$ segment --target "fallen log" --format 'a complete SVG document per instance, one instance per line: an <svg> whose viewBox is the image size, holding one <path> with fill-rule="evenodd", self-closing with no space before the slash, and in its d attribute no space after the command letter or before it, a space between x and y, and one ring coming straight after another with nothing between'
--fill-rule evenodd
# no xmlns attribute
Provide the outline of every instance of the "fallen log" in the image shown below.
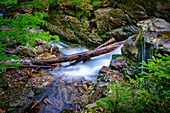
<svg viewBox="0 0 170 113"><path fill-rule="evenodd" d="M97 47L96 49L98 49L105 46L114 42L115 40L116 39L112 38L103 44Z"/></svg>
<svg viewBox="0 0 170 113"><path fill-rule="evenodd" d="M34 64L39 64L46 63L51 64L64 62L77 60L80 59L84 59L100 55L111 51L119 46L121 46L119 45L123 43L126 41L120 41L122 42L117 42L104 47L98 48L97 50L97 48L93 50L79 53L74 54L60 57L46 59L40 60L35 60L31 62Z"/></svg>
<svg viewBox="0 0 170 113"><path fill-rule="evenodd" d="M87 58L82 58L78 59L74 62L69 65L69 66L74 65L82 61L85 62L89 60L90 60L90 56L85 57ZM101 48L105 46L114 42L115 40L116 39L112 38L111 39L101 45L94 49L94 50L97 49Z"/></svg>

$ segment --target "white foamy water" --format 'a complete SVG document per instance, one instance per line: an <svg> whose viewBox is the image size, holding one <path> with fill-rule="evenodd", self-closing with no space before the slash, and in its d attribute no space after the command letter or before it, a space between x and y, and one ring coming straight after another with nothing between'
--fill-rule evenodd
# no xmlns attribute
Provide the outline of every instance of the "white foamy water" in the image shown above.
<svg viewBox="0 0 170 113"><path fill-rule="evenodd" d="M109 66L110 64L111 59L113 54L121 54L121 48L123 45L122 43L122 45L118 47L112 51L108 53L103 54L95 57L90 58L90 60L84 63L82 62L75 64L77 65L68 66L71 62L62 63L62 67L58 70L58 69L50 72L57 76L62 76L60 75L65 74L66 78L83 78L87 80L96 80L96 78L98 74L100 69L104 66ZM65 44L61 42L59 43L55 43L60 49L61 53L65 54L66 55L70 55L76 53L87 51L89 50L86 48L80 48L82 47L76 48L63 48L62 44L63 45L65 45Z"/></svg>

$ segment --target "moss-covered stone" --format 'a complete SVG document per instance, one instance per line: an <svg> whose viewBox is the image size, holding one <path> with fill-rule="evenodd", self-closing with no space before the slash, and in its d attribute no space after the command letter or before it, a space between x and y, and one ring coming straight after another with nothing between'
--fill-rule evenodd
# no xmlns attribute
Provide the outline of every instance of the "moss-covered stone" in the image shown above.
<svg viewBox="0 0 170 113"><path fill-rule="evenodd" d="M137 61L138 57L138 49L136 45L135 43L134 45L134 43L136 39L136 35L132 35L134 36L129 37L125 43L124 44L122 48L121 49L123 55L129 59L133 61Z"/></svg>
<svg viewBox="0 0 170 113"><path fill-rule="evenodd" d="M120 26L124 25L129 22L129 20L128 16L124 14L124 12L120 9L106 8L102 8L100 9L99 9L94 12L95 16L96 24L97 24L97 28L99 32L104 31L108 31L114 28L120 27Z"/></svg>
<svg viewBox="0 0 170 113"><path fill-rule="evenodd" d="M90 29L91 29L89 24L88 19L86 16L82 16L85 17L81 19L81 22L78 18L68 15L65 14L65 11L61 10L58 11L57 6L55 6L51 5L50 7L48 19L48 25L47 27L48 29L52 34L56 34L60 36L61 40L64 40L69 42L76 43L87 44L89 42L93 44L94 43L96 43L94 39L93 42L89 36L90 34ZM78 12L77 10L76 12Z"/></svg>
<svg viewBox="0 0 170 113"><path fill-rule="evenodd" d="M128 0L130 1L120 4L120 7L122 10L123 11L128 15L131 17L129 18L135 19L137 21L142 20L148 18L148 16L145 9L144 9L142 5L138 4L132 0Z"/></svg>

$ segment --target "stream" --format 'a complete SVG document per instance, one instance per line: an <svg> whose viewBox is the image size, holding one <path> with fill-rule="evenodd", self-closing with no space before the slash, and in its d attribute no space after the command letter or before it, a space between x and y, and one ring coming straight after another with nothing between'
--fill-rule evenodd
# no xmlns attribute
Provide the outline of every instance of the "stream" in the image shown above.
<svg viewBox="0 0 170 113"><path fill-rule="evenodd" d="M65 108L76 110L81 110L79 106L83 106L81 101L87 101L85 100L87 99L83 100L82 95L86 95L85 92L88 91L89 86L90 87L94 87L96 82L97 76L99 74L99 70L104 66L109 66L113 54L121 54L121 47L124 45L121 45L112 51L95 57L89 58L91 59L85 62L80 62L74 65L70 66L67 66L72 62L69 62L61 63L61 67L57 67L54 69L47 72L54 77L52 78L54 78L52 82L48 81L49 80L43 82L50 82L51 84L42 87L43 91L41 94L34 97L35 100L39 100L44 97L45 93L48 92L48 95L39 107L38 110L34 110L34 112L36 111L39 113L58 113ZM83 47L65 48L66 44L62 43L64 42L60 42L58 43L52 43L59 47L61 53L65 55L70 55L76 53L82 52L89 51L88 49ZM84 88L84 84L88 86L88 88ZM57 84L53 84L58 80ZM61 77L62 75L62 79L58 79ZM49 91L50 87L52 89Z"/></svg>
<svg viewBox="0 0 170 113"><path fill-rule="evenodd" d="M67 66L72 62L67 62L60 64L62 65L60 69L57 69L49 72L53 73L53 75L58 76L62 76L60 75L65 74L65 78L70 79L74 78L75 79L79 79L90 80L95 81L100 69L104 66L107 66L107 68L110 64L111 59L113 54L121 54L121 48L123 45L122 43L122 45L110 52L94 57L90 58L91 59L83 63L83 61L72 66ZM59 43L53 43L56 45L60 48L60 52L65 55L69 55L82 52L89 51L87 48L80 47L72 48L64 48L63 46L67 45L59 41Z"/></svg>

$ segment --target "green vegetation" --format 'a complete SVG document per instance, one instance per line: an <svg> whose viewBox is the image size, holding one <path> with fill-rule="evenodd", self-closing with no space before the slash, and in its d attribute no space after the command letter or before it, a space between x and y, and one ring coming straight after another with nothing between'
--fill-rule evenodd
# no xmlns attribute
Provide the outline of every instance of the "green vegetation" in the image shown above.
<svg viewBox="0 0 170 113"><path fill-rule="evenodd" d="M106 98L102 98L98 101L96 102L97 106L95 107L100 108L101 108L108 113L114 112L168 112L169 105L170 99L170 93L168 88L170 84L169 85L170 67L170 56L166 54L163 56L160 54L156 54L157 58L153 57L153 59L148 59L148 63L142 62L143 66L139 68L143 68L149 71L147 72L142 72L143 78L138 78L140 77L136 76L136 80L131 78L128 76L130 83L121 83L126 85L121 85L121 84L117 82L113 84L109 85L110 90L111 90L107 97ZM89 110L89 111L93 111L96 109L95 108Z"/></svg>
<svg viewBox="0 0 170 113"><path fill-rule="evenodd" d="M42 26L47 26L47 22L43 19L48 16L48 14L44 12L35 12L32 14L28 14L20 15L15 18L5 18L1 16L0 19L0 23L1 27L0 28L3 29L4 29L5 26L6 30L2 30L1 32L0 39L4 38L4 39L8 37L10 39L8 40L3 41L5 42L0 41L0 49L1 53L0 54L1 56L0 61L4 60L17 59L19 59L15 56L9 56L11 57L6 56L4 52L3 51L5 46L9 45L18 44L29 44L29 46L33 46L34 44L35 39L38 38L48 41L52 40L50 39L56 39L54 40L59 41L59 37L58 35L52 36L46 36L50 33L48 32L43 31L37 32L31 32L30 29L32 28L39 29L41 25ZM0 69L4 69L4 66L11 65L19 65L15 63L2 63L1 61L0 65ZM12 3L14 2L10 2L10 0L8 2ZM34 2L38 0L36 0L32 2L36 3ZM5 1L4 3L6 3Z"/></svg>
<svg viewBox="0 0 170 113"><path fill-rule="evenodd" d="M1 4L17 4L17 0L1 0L0 3Z"/></svg>

